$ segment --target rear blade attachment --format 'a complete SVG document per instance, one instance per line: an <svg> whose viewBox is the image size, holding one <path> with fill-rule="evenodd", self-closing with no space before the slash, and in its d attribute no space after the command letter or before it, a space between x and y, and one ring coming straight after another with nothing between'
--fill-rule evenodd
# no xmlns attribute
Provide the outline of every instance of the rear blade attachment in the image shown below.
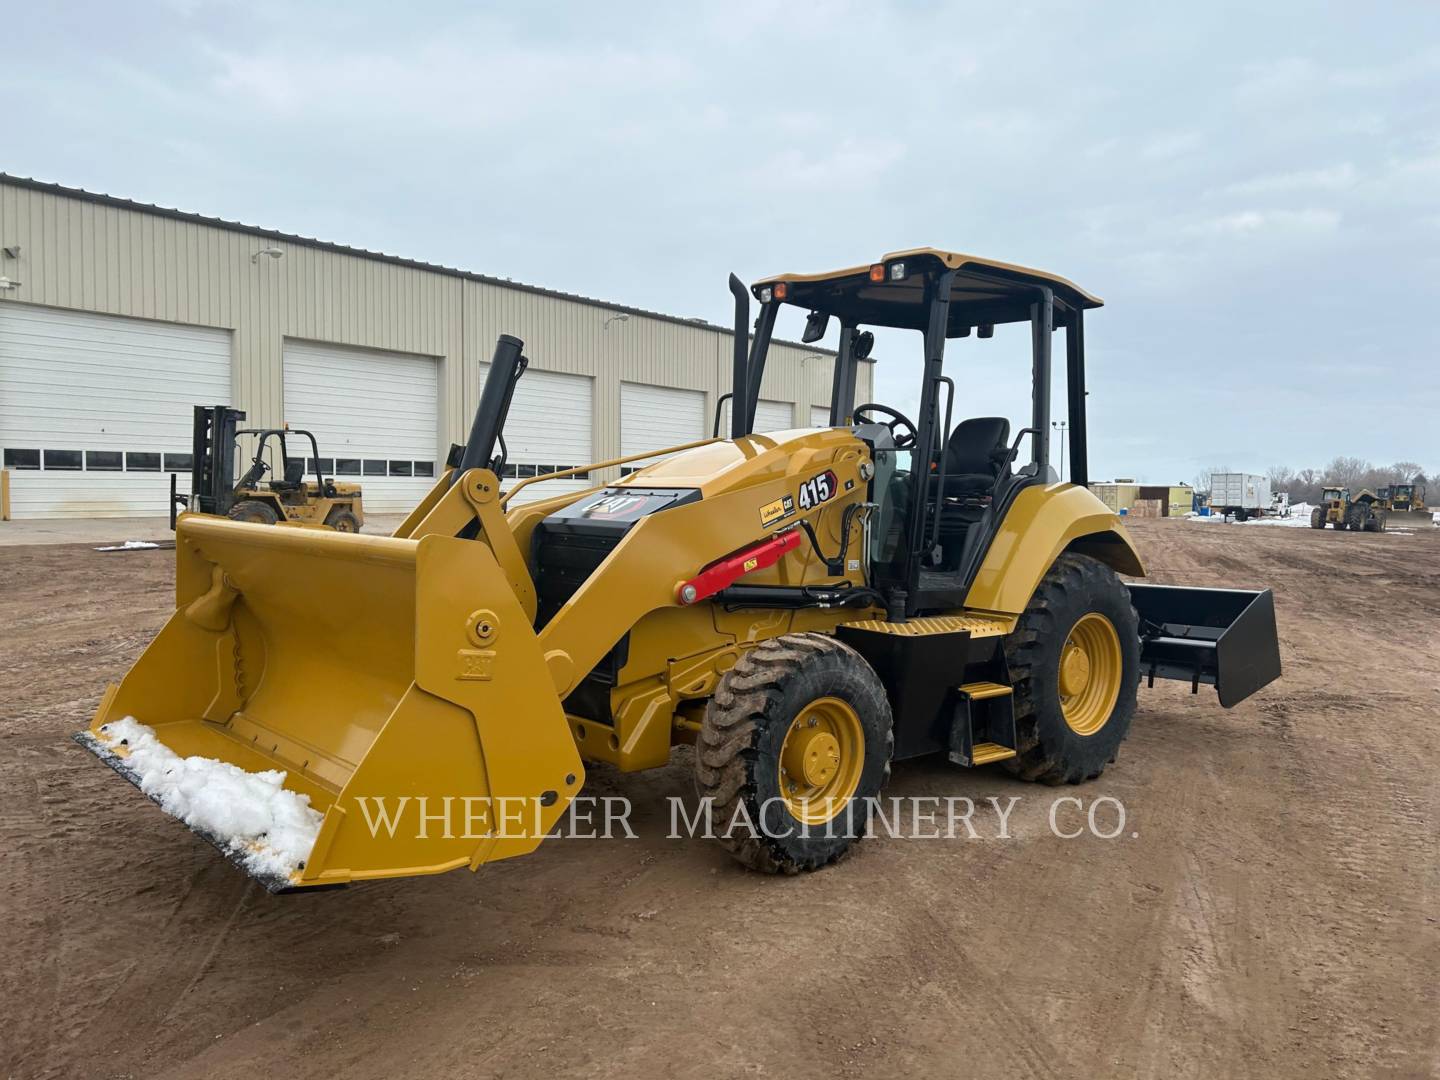
<svg viewBox="0 0 1440 1080"><path fill-rule="evenodd" d="M1141 674L1152 687L1156 677L1190 682L1195 693L1202 682L1215 686L1220 703L1225 708L1232 707L1279 677L1281 669L1273 596L1269 589L1257 591L1130 583L1129 590L1140 620L1141 646Z"/></svg>

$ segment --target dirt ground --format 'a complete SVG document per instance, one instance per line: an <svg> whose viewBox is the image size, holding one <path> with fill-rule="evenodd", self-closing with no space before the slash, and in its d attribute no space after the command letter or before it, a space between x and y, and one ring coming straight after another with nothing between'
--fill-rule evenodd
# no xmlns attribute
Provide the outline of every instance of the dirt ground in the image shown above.
<svg viewBox="0 0 1440 1080"><path fill-rule="evenodd" d="M1440 528L1371 535L1157 520L1132 526L1156 581L1275 588L1285 669L1283 680L1231 711L1177 683L1142 691L1140 710L1119 761L1095 784L1058 790L1016 783L995 767L969 772L933 760L897 766L890 795L1020 798L1005 838L977 811L978 840L870 839L834 868L798 879L768 879L740 869L712 841L666 839L666 795L693 796L688 756L662 771L628 777L594 768L591 790L635 799L637 840L550 840L533 856L468 872L272 898L68 739L169 614L172 551L101 555L83 546L12 547L0 552L4 677L0 682L0 1017L0 1076L687 1077L987 1076L1411 1077L1440 1075L1440 783L1440 632ZM1054 837L1047 822L1054 798L1120 799L1127 819L1117 839ZM1069 832L1086 820L1063 803L1056 821ZM1113 805L1103 804L1102 831L1114 827Z"/></svg>

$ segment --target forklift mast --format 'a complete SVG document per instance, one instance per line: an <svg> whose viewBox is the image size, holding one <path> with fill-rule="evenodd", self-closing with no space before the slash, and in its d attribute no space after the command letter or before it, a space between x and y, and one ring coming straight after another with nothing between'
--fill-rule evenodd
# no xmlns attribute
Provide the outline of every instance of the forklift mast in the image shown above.
<svg viewBox="0 0 1440 1080"><path fill-rule="evenodd" d="M207 406L196 405L194 411L191 493L191 510L221 516L227 514L234 500L234 444L237 426L247 418L244 411L221 405Z"/></svg>

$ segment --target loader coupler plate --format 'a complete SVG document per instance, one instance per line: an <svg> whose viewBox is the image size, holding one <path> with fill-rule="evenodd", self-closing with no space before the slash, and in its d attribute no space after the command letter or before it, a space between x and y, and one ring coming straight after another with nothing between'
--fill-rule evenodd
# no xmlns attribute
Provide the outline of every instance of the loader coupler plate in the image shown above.
<svg viewBox="0 0 1440 1080"><path fill-rule="evenodd" d="M1129 590L1141 624L1141 677L1150 682L1156 677L1190 682L1196 690L1201 683L1214 685L1222 707L1232 707L1279 677L1281 669L1273 596L1269 589L1257 591L1130 583Z"/></svg>

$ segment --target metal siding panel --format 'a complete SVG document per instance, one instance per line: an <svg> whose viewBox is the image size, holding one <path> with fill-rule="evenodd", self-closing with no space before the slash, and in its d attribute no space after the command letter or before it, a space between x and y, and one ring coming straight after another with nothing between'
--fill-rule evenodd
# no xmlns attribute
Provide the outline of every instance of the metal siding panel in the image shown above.
<svg viewBox="0 0 1440 1080"><path fill-rule="evenodd" d="M26 283L15 293L0 294L0 305L15 300L230 329L234 348L229 402L247 410L252 424L278 424L284 414L282 340L288 337L440 357L438 433L441 444L463 440L479 393L478 366L489 359L497 333L516 333L525 339L536 370L588 376L592 379L590 430L594 457L618 454L622 441L621 384L626 382L698 391L705 395L706 430L718 396L729 387L730 336L711 325L689 326L635 312L603 329L609 310L601 306L270 238L265 236L0 182L6 242L19 242L25 250L19 266L5 268ZM806 360L809 350L775 343L763 394L769 400L790 402L797 415L828 400L829 358ZM286 252L284 259L250 263L250 254L274 243Z"/></svg>

